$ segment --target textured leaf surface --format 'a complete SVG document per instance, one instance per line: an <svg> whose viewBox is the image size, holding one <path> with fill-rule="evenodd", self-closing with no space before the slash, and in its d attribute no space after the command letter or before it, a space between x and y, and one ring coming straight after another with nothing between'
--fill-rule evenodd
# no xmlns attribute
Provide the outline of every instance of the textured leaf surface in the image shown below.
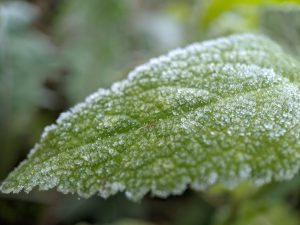
<svg viewBox="0 0 300 225"><path fill-rule="evenodd" d="M173 51L166 55L153 60L130 73L127 80L114 84L110 90L100 90L76 106L60 116L56 124L46 128L39 142L29 154L28 159L12 172L0 188L4 192L29 191L37 185L41 191L55 187L65 193L77 193L81 196L88 197L96 193L106 197L124 190L129 198L136 200L148 192L157 196L164 197L170 194L179 194L186 189L187 185L196 190L202 190L216 183L231 187L246 179L258 185L275 180L289 179L299 170L300 124L299 64L267 38L250 35L238 35L191 45L186 48Z"/></svg>

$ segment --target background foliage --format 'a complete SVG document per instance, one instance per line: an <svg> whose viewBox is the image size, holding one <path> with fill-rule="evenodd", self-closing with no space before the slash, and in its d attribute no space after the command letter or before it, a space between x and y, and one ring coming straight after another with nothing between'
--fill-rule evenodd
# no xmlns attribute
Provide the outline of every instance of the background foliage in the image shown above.
<svg viewBox="0 0 300 225"><path fill-rule="evenodd" d="M298 1L229 0L225 1L219 0L204 1L199 0L151 1L125 0L91 0L87 1L73 0L33 0L29 1L1 1L0 12L0 134L1 147L0 154L0 181L26 156L28 151L37 140L44 126L53 123L58 114L100 87L107 87L114 81L125 77L126 73L152 56L156 56L170 49L196 41L236 33L252 32L265 34L279 43L294 55L299 56L300 12ZM181 225L212 224L283 224L299 224L300 176L296 176L292 181L281 183L273 183L260 188L254 188L246 183L231 191L216 186L204 193L194 192L189 190L179 197L170 197L165 200L147 197L139 203L131 203L122 195L117 195L107 200L96 197L85 200L70 196L63 196L55 191L43 192L34 192L29 195L0 195L0 224L138 224L164 225L169 224Z"/></svg>

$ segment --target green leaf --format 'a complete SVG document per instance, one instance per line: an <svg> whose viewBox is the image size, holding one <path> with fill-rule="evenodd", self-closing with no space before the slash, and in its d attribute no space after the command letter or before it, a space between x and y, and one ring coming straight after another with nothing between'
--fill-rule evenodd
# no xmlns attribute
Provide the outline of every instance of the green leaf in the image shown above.
<svg viewBox="0 0 300 225"><path fill-rule="evenodd" d="M0 125L1 129L0 134L1 149L0 166L0 176L2 179L11 168L11 164L16 163L20 148L20 139L24 134L28 135L28 131L26 127L30 124L33 117L42 101L44 105L50 106L49 101L45 97L49 95L43 87L43 81L58 68L58 62L55 48L52 44L43 34L36 31L31 27L36 13L35 8L27 2L13 1L4 3L0 5L0 76Z"/></svg>
<svg viewBox="0 0 300 225"><path fill-rule="evenodd" d="M282 202L278 201L248 201L235 208L236 211L232 212L230 208L226 208L220 211L217 215L214 225L251 225L264 224L281 225L284 220L284 224L289 225L295 225L299 224L299 220L295 212L290 209L289 206Z"/></svg>
<svg viewBox="0 0 300 225"><path fill-rule="evenodd" d="M128 59L132 59L128 55L130 42L128 35L130 28L128 27L129 19L127 5L122 1L114 0L106 1L90 0L88 4L79 0L72 1L63 1L61 10L56 20L56 37L63 42L63 49L62 54L68 64L70 71L70 75L67 84L67 93L69 98L73 103L84 98L88 94L100 87L107 86L122 77L117 68L125 68Z"/></svg>
<svg viewBox="0 0 300 225"><path fill-rule="evenodd" d="M210 1L205 1L205 3L203 2L202 10L203 10L201 14L200 15L200 25L205 28L206 27L214 20L219 17L219 16L225 12L230 11L233 9L242 5L253 6L259 6L271 4L279 4L283 5L283 3L290 3L299 4L300 2L299 0L246 0L242 1L236 0L229 0L225 1L221 0L208 0Z"/></svg>
<svg viewBox="0 0 300 225"><path fill-rule="evenodd" d="M206 39L208 39L235 34L247 33L252 32L250 33L258 32L259 11L259 7L255 6L242 5L237 7L233 10L223 13L218 17L210 23L205 32L202 32L201 36Z"/></svg>
<svg viewBox="0 0 300 225"><path fill-rule="evenodd" d="M245 180L260 185L275 180L291 179L300 167L300 141L299 122L300 118L299 65L297 61L283 52L279 46L266 38L247 34L227 37L192 45L186 48L175 50L164 56L154 59L130 73L128 79L114 84L110 90L101 89L59 117L56 124L46 128L39 143L32 150L27 159L16 168L2 184L1 190L6 193L32 190L37 185L41 191L56 187L62 193L76 193L85 198L97 193L104 198L123 190L130 199L137 200L149 192L153 195L163 197L173 194L180 194L189 186L196 190L203 190L216 183L232 187Z"/></svg>
<svg viewBox="0 0 300 225"><path fill-rule="evenodd" d="M287 4L283 6L274 5L262 7L260 10L260 17L259 19L260 23L261 31L279 43L288 50L299 58L300 54L300 6L293 4Z"/></svg>
<svg viewBox="0 0 300 225"><path fill-rule="evenodd" d="M112 83L125 77L123 71L129 71L130 68L137 63L143 61L157 52L161 52L159 47L163 44L158 43L156 39L152 41L145 31L139 27L137 21L142 22L140 15L144 14L136 3L129 4L123 1L115 0L103 1L95 0L91 0L87 3L80 0L73 0L71 1L64 1L61 6L61 10L56 19L55 28L55 36L62 44L62 55L65 60L68 71L70 76L67 77L66 94L71 102L77 102L100 87L109 87ZM148 15L146 21L152 24L149 18ZM143 28L152 26L143 24ZM140 14L135 14L137 9ZM158 19L156 14L153 18ZM151 32L152 35L156 32Z"/></svg>

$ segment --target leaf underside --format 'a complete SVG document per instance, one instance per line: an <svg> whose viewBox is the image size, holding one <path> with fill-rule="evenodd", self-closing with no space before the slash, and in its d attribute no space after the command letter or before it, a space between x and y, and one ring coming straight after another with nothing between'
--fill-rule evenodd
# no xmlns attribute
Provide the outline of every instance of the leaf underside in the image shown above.
<svg viewBox="0 0 300 225"><path fill-rule="evenodd" d="M84 198L97 193L104 198L123 190L129 199L138 200L149 192L153 195L163 197L173 194L180 194L189 186L196 190L203 190L216 183L232 187L247 179L258 186L276 179L278 181L292 178L297 173L300 165L300 119L299 64L292 57L284 53L278 45L263 37L247 34L227 37L195 44L171 52L137 68L129 74L128 79L114 84L110 90L101 89L59 117L55 125L46 127L40 141L31 151L27 159L18 166L2 184L1 191L7 193L24 191L29 192L37 185L41 191L56 187L62 193L76 193Z"/></svg>

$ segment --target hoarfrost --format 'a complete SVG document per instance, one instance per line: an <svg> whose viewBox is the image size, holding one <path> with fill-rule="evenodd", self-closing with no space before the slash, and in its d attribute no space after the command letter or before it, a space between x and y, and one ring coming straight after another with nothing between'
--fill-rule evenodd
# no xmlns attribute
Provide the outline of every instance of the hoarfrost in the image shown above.
<svg viewBox="0 0 300 225"><path fill-rule="evenodd" d="M22 190L29 191L37 185L42 191L55 187L63 193L76 193L83 197L88 197L96 193L105 198L123 190L127 197L134 200L140 199L147 193L157 196L166 197L171 194L180 194L189 186L197 190L202 190L217 183L232 187L247 179L259 186L273 180L291 179L300 168L300 128L299 124L300 116L299 67L298 62L282 51L277 45L263 37L251 35L237 35L205 42L193 44L185 48L180 48L138 67L130 73L127 80L116 83L108 90L100 89L59 117L55 125L46 127L40 141L31 151L27 159L16 168L1 185L1 191L7 193L11 192L16 193Z"/></svg>

